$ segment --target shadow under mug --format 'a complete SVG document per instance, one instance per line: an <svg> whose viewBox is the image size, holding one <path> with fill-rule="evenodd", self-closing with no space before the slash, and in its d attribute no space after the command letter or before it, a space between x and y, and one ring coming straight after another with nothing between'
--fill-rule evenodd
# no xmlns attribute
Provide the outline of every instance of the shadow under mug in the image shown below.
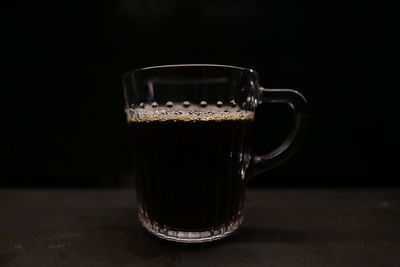
<svg viewBox="0 0 400 267"><path fill-rule="evenodd" d="M140 222L145 229L156 236L170 241L194 243L212 241L228 236L239 227L243 219L243 211L246 181L251 177L267 170L281 163L294 153L303 133L305 116L306 100L298 91L287 89L265 89L259 85L257 73L252 69L221 65L187 64L150 67L131 71L123 75L124 94L134 161L134 172L138 204L138 213ZM251 139L256 108L262 103L286 103L293 109L294 121L291 132L279 147L266 155L254 155L251 151Z"/></svg>

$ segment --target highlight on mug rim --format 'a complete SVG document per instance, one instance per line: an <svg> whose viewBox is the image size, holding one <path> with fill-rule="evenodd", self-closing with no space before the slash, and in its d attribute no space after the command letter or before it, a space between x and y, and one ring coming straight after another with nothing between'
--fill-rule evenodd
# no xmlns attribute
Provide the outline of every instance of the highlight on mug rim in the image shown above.
<svg viewBox="0 0 400 267"><path fill-rule="evenodd" d="M167 68L171 68L192 67L200 67L219 68L234 69L242 71L247 71L251 73L257 73L256 71L250 68L221 64L172 64L168 65L161 65L151 66L140 68L134 69L130 71L124 73L123 76L137 72L149 70L153 70Z"/></svg>

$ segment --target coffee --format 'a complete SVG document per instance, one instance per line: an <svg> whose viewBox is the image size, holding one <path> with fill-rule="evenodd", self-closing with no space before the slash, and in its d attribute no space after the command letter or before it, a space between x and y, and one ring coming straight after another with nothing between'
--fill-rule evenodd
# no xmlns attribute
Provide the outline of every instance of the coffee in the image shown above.
<svg viewBox="0 0 400 267"><path fill-rule="evenodd" d="M249 145L253 118L253 113L239 109L238 107L215 105L213 107L178 105L161 107L151 104L132 109L128 113L129 125L133 148L134 158L134 169L140 217L147 223L179 231L205 231L220 228L228 225L241 219L245 188L245 172L250 161Z"/></svg>

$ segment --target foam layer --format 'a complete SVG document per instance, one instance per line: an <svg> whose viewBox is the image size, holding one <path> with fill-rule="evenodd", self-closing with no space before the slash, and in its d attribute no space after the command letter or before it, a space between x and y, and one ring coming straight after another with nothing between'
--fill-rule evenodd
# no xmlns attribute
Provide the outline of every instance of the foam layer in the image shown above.
<svg viewBox="0 0 400 267"><path fill-rule="evenodd" d="M180 108L165 108L161 107L159 108L141 108L129 109L127 112L128 118L128 122L134 123L135 122L150 122L173 121L191 122L204 121L226 121L249 120L254 120L254 113L249 111L243 110L238 109L240 108L223 107L219 108L194 108L190 109Z"/></svg>

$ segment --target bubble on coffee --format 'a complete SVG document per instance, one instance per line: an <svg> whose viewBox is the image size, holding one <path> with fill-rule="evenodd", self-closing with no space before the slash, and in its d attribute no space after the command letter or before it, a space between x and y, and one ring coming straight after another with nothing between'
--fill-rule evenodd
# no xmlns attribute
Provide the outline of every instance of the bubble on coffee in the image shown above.
<svg viewBox="0 0 400 267"><path fill-rule="evenodd" d="M128 122L150 122L173 121L189 122L208 121L226 121L249 120L254 120L254 112L241 109L238 105L232 106L231 103L227 106L223 106L218 103L213 105L208 105L207 102L203 101L196 105L192 103L188 107L188 101L181 103L173 103L169 101L164 105L159 105L156 101L149 104L140 105L139 108L129 109L128 116Z"/></svg>

